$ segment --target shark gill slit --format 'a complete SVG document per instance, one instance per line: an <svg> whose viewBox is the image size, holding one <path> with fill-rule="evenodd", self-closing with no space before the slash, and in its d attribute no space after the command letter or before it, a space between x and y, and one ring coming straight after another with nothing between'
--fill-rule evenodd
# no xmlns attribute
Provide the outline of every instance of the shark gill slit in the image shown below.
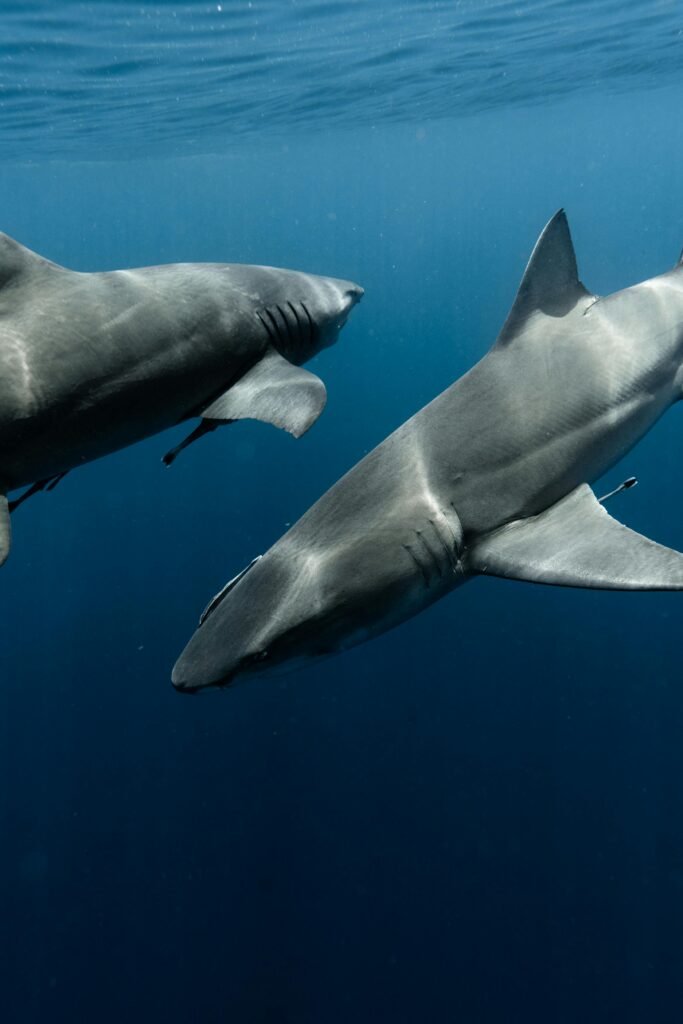
<svg viewBox="0 0 683 1024"><path fill-rule="evenodd" d="M265 320L261 313L257 312L256 314L259 320L262 324L265 329L268 336L269 340L274 347L275 345L275 339L271 328Z"/></svg>
<svg viewBox="0 0 683 1024"><path fill-rule="evenodd" d="M268 318L271 324L276 337L279 343L278 348L282 347L284 340L281 334L281 331L270 309L265 309L265 314Z"/></svg>
<svg viewBox="0 0 683 1024"><path fill-rule="evenodd" d="M455 548L456 556L456 570L463 572L463 563L461 555L465 547L465 542L464 531L457 511L454 502L451 500L449 504L456 521L460 527L461 533L459 541L456 540Z"/></svg>
<svg viewBox="0 0 683 1024"><path fill-rule="evenodd" d="M446 560L447 566L455 573L456 567L455 557L456 553L455 544L455 537L451 529L451 533L453 536L453 550L452 550L443 534L433 519L428 519L429 522L432 527L437 539L442 545Z"/></svg>
<svg viewBox="0 0 683 1024"><path fill-rule="evenodd" d="M440 579L443 575L443 569L436 553L432 548L420 530L415 530L416 535L426 550L429 556L433 562L437 573Z"/></svg>
<svg viewBox="0 0 683 1024"><path fill-rule="evenodd" d="M309 329L309 343L313 344L315 337L315 326L312 318L306 305L302 300L301 306L306 315L308 321Z"/></svg>
<svg viewBox="0 0 683 1024"><path fill-rule="evenodd" d="M453 502L449 502L451 508L460 532L457 533L452 524L447 510L441 510L444 521L452 537L453 545L453 564L456 571L460 564L460 553L462 549L462 526L458 515L455 509Z"/></svg>
<svg viewBox="0 0 683 1024"><path fill-rule="evenodd" d="M287 352L292 353L295 347L294 340L289 320L286 313L280 305L276 305L276 309L280 315L284 323L287 337Z"/></svg>
<svg viewBox="0 0 683 1024"><path fill-rule="evenodd" d="M419 559L409 544L402 544L403 547L409 555L415 565L419 569L426 587L429 588L430 583L429 574L423 563Z"/></svg>
<svg viewBox="0 0 683 1024"><path fill-rule="evenodd" d="M288 305L294 317L296 325L296 337L301 341L304 336L303 326L298 314L295 306L289 301L287 301L287 305Z"/></svg>

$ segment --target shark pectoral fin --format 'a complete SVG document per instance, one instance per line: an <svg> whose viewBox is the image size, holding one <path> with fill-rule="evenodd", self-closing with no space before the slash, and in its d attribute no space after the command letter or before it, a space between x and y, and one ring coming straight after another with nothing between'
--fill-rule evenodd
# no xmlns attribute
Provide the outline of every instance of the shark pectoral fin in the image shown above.
<svg viewBox="0 0 683 1024"><path fill-rule="evenodd" d="M9 504L7 498L4 494L0 494L0 566L5 562L10 552L11 540L11 530Z"/></svg>
<svg viewBox="0 0 683 1024"><path fill-rule="evenodd" d="M583 484L546 511L536 516L513 522L486 536L474 544L467 556L467 566L472 572L552 585L621 590L683 590L683 554L658 544L624 526L610 516L588 485Z"/></svg>
<svg viewBox="0 0 683 1024"><path fill-rule="evenodd" d="M201 412L202 417L207 420L235 420L248 418L257 419L283 429L298 437L307 431L321 413L326 401L326 391L323 382L316 376L303 368L295 366L282 357L275 349L269 348L264 357L227 391Z"/></svg>

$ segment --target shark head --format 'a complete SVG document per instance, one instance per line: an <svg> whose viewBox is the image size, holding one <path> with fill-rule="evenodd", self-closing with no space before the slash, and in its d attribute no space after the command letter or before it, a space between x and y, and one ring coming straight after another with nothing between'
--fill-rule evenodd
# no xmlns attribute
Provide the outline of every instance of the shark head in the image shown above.
<svg viewBox="0 0 683 1024"><path fill-rule="evenodd" d="M296 573L286 559L278 558L271 550L264 558L256 559L224 587L208 605L201 617L199 626L173 668L172 683L180 692L193 693L212 687L223 688L242 678L269 673L287 661L329 653L323 629L315 629L316 620L320 625L321 609L316 609L315 584L307 569Z"/></svg>
<svg viewBox="0 0 683 1024"><path fill-rule="evenodd" d="M224 687L255 676L302 665L353 646L373 636L410 614L412 580L392 572L380 557L373 563L370 549L364 552L340 550L321 553L299 550L295 536L286 536L263 557L252 562L211 601L201 618L199 626L176 663L171 679L178 691L193 692L212 687ZM359 573L354 556L364 557L366 573Z"/></svg>
<svg viewBox="0 0 683 1024"><path fill-rule="evenodd" d="M454 570L445 553L442 576L433 571L427 587L423 572L404 548L396 544L393 532L389 531L388 546L361 531L352 543L320 544L308 542L296 526L261 558L256 559L211 601L200 620L200 624L173 669L172 680L178 691L193 692L212 687L223 687L254 677L304 665L357 645L394 626L439 597L444 587L453 586Z"/></svg>
<svg viewBox="0 0 683 1024"><path fill-rule="evenodd" d="M352 282L340 279L303 275L308 281L310 288L308 301L304 307L305 316L310 317L316 338L314 344L316 352L335 343L353 308L363 297L364 289ZM293 310L296 314L296 304Z"/></svg>
<svg viewBox="0 0 683 1024"><path fill-rule="evenodd" d="M268 336L271 345L292 364L301 365L321 350L335 343L353 308L362 298L364 291L360 286L350 281L269 267L233 266L230 270L232 280L243 285L245 292L255 299L254 310Z"/></svg>

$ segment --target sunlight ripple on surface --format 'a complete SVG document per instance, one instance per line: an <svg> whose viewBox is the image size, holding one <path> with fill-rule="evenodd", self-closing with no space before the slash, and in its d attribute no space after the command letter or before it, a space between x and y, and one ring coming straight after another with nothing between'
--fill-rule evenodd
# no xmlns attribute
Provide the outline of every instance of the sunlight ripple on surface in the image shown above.
<svg viewBox="0 0 683 1024"><path fill-rule="evenodd" d="M120 0L92 5L66 0L58 5L39 0L31 5L9 1L0 12L0 126L5 160L94 158L225 151L235 137L250 133L285 133L401 121L420 121L452 117L505 105L537 103L599 85L603 91L666 84L676 77L683 61L681 8L672 0L636 0L628 5L611 0L591 2L591 31L586 33L586 5L572 0L536 0L522 5L512 0L399 0L290 0L258 0L141 4Z"/></svg>

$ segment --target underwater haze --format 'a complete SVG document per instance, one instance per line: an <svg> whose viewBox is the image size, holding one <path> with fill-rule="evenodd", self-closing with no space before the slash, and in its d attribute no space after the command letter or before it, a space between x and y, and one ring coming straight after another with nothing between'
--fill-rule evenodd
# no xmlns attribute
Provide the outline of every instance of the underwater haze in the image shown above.
<svg viewBox="0 0 683 1024"><path fill-rule="evenodd" d="M343 472L487 352L507 314L538 232L558 207L566 208L585 287L601 296L671 268L683 247L683 11L674 1L413 2L316 0L110 3L4 3L0 12L0 229L50 259L82 271L182 261L266 263L359 281L366 293L337 342L308 365L328 386L328 408L300 441L261 423L239 422L205 437L166 469L160 457L187 434L185 425L77 470L52 493L36 495L13 515L13 549L0 577L0 1020L9 1024L144 1021L268 1024L674 1022L680 1020L683 986L683 684L681 670L682 595L590 592L480 578L377 640L305 669L189 699L172 690L170 671L211 595L284 532ZM614 499L612 514L649 537L683 551L683 418L677 406L595 489L601 494L633 474L640 485Z"/></svg>

